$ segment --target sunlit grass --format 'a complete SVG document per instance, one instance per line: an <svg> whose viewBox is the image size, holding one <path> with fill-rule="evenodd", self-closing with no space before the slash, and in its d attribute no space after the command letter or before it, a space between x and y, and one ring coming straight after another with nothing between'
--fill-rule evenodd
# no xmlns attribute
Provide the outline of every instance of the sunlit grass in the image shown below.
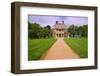
<svg viewBox="0 0 100 76"><path fill-rule="evenodd" d="M56 40L52 38L48 39L29 39L28 42L28 60L36 60L40 59L41 56L47 51L48 51L48 50L53 44Z"/></svg>
<svg viewBox="0 0 100 76"><path fill-rule="evenodd" d="M80 57L81 58L87 58L88 56L88 42L87 38L67 38L63 40L77 53Z"/></svg>

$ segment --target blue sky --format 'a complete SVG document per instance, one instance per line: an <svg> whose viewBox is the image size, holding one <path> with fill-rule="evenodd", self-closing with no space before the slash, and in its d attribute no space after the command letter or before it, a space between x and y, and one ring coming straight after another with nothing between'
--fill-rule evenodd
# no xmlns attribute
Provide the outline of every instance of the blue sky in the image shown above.
<svg viewBox="0 0 100 76"><path fill-rule="evenodd" d="M73 24L78 26L82 26L83 25L88 24L88 18L86 17L70 16L52 16L48 15L50 16L44 15L28 15L28 21L31 23L36 23L34 22L38 23L43 27L49 25L52 27L55 23L57 21L59 21L61 23L63 20L64 22L67 26L68 26Z"/></svg>

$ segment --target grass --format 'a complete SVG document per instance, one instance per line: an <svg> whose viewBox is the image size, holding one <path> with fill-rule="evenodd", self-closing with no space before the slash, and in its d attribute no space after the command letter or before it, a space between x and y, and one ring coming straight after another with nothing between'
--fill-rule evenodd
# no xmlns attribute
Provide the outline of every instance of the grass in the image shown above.
<svg viewBox="0 0 100 76"><path fill-rule="evenodd" d="M77 53L80 57L81 58L87 58L88 56L88 42L87 38L67 38L63 40Z"/></svg>
<svg viewBox="0 0 100 76"><path fill-rule="evenodd" d="M40 59L41 56L51 47L56 40L52 38L50 39L29 39L28 42L28 58L29 62L31 60L36 60Z"/></svg>

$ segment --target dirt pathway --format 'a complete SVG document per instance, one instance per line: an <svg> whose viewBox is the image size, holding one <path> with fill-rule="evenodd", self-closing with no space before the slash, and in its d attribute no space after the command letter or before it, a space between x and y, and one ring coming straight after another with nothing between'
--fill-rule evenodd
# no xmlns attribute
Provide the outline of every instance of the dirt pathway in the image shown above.
<svg viewBox="0 0 100 76"><path fill-rule="evenodd" d="M48 52L41 57L42 60L49 60L62 59L75 59L80 57L75 53L74 52L64 41L63 39L57 39L57 40L53 45L48 51Z"/></svg>

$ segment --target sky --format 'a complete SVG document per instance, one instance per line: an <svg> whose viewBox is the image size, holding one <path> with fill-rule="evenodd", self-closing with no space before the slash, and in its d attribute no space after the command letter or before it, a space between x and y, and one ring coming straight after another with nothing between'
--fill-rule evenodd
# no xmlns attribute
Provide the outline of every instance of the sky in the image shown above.
<svg viewBox="0 0 100 76"><path fill-rule="evenodd" d="M41 25L43 27L47 26L48 25L52 26L51 27L56 23L54 22L59 21L60 24L63 20L64 22L67 26L69 26L73 24L78 26L82 26L83 25L88 24L88 18L86 17L72 16L52 16L48 15L50 16L46 15L28 15L28 21L31 23L37 23Z"/></svg>

